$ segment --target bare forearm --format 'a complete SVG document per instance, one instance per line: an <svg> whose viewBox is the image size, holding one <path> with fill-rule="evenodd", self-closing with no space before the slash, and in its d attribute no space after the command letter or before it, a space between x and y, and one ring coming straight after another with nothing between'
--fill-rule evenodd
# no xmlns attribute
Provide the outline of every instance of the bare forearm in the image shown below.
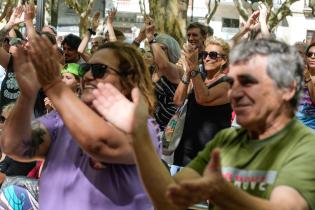
<svg viewBox="0 0 315 210"><path fill-rule="evenodd" d="M115 128L106 123L104 119L99 116L80 100L66 85L61 82L59 82L52 88L45 92L54 105L56 109L61 116L66 126L80 147L96 159L105 162L115 162L124 161L128 164L132 162L132 159L130 161L130 156L132 157L132 149L130 146L130 153L126 146L127 140L122 137L120 133L116 132ZM126 162L127 157L129 153L129 162ZM120 157L117 153L121 154Z"/></svg>
<svg viewBox="0 0 315 210"><path fill-rule="evenodd" d="M35 102L35 96L33 99L25 98L22 93L17 101L13 110L10 115L6 121L3 132L1 138L1 148L4 153L9 154L14 154L19 156L23 156L26 148L24 148L23 142L31 140L31 134L32 130L31 125L33 109Z"/></svg>
<svg viewBox="0 0 315 210"><path fill-rule="evenodd" d="M183 84L185 83L180 82L178 86L174 95L174 99L173 100L175 105L179 107L179 106L183 105L184 102L187 96L187 93L189 85Z"/></svg>
<svg viewBox="0 0 315 210"><path fill-rule="evenodd" d="M202 79L200 74L199 73L196 77L192 78L192 81L194 86L194 90L196 101L200 104L206 103L204 102L210 100L209 93L208 89Z"/></svg>
<svg viewBox="0 0 315 210"><path fill-rule="evenodd" d="M267 25L266 22L264 22L260 24L261 26L261 31L262 37L266 39L270 38L271 35Z"/></svg>
<svg viewBox="0 0 315 210"><path fill-rule="evenodd" d="M10 22L6 24L0 31L0 39L4 38L9 32L13 27L13 23L12 25Z"/></svg>
<svg viewBox="0 0 315 210"><path fill-rule="evenodd" d="M174 83L178 83L180 78L180 71L179 71L177 66L169 61L168 57L167 56L162 49L157 43L153 43L152 45L151 43L152 54L153 52L154 60L155 63L158 67L158 71L163 75L169 80Z"/></svg>
<svg viewBox="0 0 315 210"><path fill-rule="evenodd" d="M113 25L109 23L107 23L107 28L110 42L111 41L112 42L117 41L117 40L114 30Z"/></svg>
<svg viewBox="0 0 315 210"><path fill-rule="evenodd" d="M241 28L239 32L234 35L229 42L230 48L233 48L241 39L249 30L248 29L243 27L244 28Z"/></svg>
<svg viewBox="0 0 315 210"><path fill-rule="evenodd" d="M36 35L36 31L34 26L32 20L26 20L25 23L28 37L31 39L33 39Z"/></svg>
<svg viewBox="0 0 315 210"><path fill-rule="evenodd" d="M90 33L91 32L87 32L81 42L78 48L78 53L82 54L84 53L89 41L91 36Z"/></svg>
<svg viewBox="0 0 315 210"><path fill-rule="evenodd" d="M157 210L176 210L177 208L169 203L165 197L168 186L175 183L173 179L170 175L166 168L162 163L161 160L156 153L155 149L151 141L150 136L147 129L141 129L137 134L133 136L133 146L135 153L137 165L139 171L143 182L148 193L154 205ZM146 125L144 122L143 124L144 128Z"/></svg>

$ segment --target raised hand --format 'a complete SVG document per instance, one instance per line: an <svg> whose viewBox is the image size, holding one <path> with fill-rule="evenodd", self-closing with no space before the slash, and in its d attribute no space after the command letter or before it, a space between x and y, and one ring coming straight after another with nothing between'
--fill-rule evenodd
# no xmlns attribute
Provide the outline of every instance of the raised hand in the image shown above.
<svg viewBox="0 0 315 210"><path fill-rule="evenodd" d="M99 83L96 90L92 91L96 99L92 102L97 111L108 121L126 133L130 134L134 133L139 129L143 129L142 125L146 124L148 116L148 106L138 88L134 88L131 93L132 97L132 101L129 100L120 92L112 85L107 83Z"/></svg>
<svg viewBox="0 0 315 210"><path fill-rule="evenodd" d="M221 189L221 187L226 185L226 182L223 177L221 172L220 157L220 152L218 149L212 150L211 159L204 171L203 177L195 179L188 181L184 181L175 185L170 186L167 192L167 199L175 205L180 207L185 208L202 201L209 200L214 196L221 196L217 195L217 189Z"/></svg>
<svg viewBox="0 0 315 210"><path fill-rule="evenodd" d="M16 7L11 15L9 20L8 23L13 25L17 25L23 22L24 20L24 18L22 14L23 14L23 7L21 6L17 6L19 7Z"/></svg>
<svg viewBox="0 0 315 210"><path fill-rule="evenodd" d="M198 48L194 49L190 48L192 49L188 50L184 48L181 53L184 57L186 62L185 63L186 67L186 71L189 72L196 69L198 67L199 61L199 57L198 59L199 52Z"/></svg>
<svg viewBox="0 0 315 210"><path fill-rule="evenodd" d="M109 10L107 20L107 24L112 24L114 21L117 11L117 9L115 8L111 8L113 9Z"/></svg>
<svg viewBox="0 0 315 210"><path fill-rule="evenodd" d="M149 41L153 39L154 37L155 31L155 27L154 22L152 18L148 16L147 17L146 15L145 20L146 36Z"/></svg>
<svg viewBox="0 0 315 210"><path fill-rule="evenodd" d="M266 23L268 14L268 12L267 8L265 4L261 2L259 2L259 7L258 5L259 11L259 22L262 23Z"/></svg>
<svg viewBox="0 0 315 210"><path fill-rule="evenodd" d="M95 31L96 31L97 27L98 28L100 20L99 21L100 13L101 12L98 12L93 16L92 21L92 30Z"/></svg>
<svg viewBox="0 0 315 210"><path fill-rule="evenodd" d="M30 51L31 59L36 71L38 79L44 90L45 90L53 84L61 80L60 71L60 66L57 59L57 53L54 47L53 46L45 36L39 37L40 36L35 36L31 41L31 47Z"/></svg>
<svg viewBox="0 0 315 210"><path fill-rule="evenodd" d="M17 49L14 55L13 65L14 65L15 72L16 78L18 82L21 95L28 97L26 98L31 98L36 97L37 93L40 88L40 84L39 84L35 70L35 69L26 50L21 46L17 46Z"/></svg>
<svg viewBox="0 0 315 210"><path fill-rule="evenodd" d="M33 20L35 16L35 7L33 3L29 3L31 4L26 3L24 7L24 19L25 21L30 20L28 21L33 21Z"/></svg>
<svg viewBox="0 0 315 210"><path fill-rule="evenodd" d="M246 23L244 26L245 29L249 31L253 30L256 26L257 28L257 24L259 24L259 23L257 19L259 16L260 11L258 10L256 11L255 11L251 14Z"/></svg>

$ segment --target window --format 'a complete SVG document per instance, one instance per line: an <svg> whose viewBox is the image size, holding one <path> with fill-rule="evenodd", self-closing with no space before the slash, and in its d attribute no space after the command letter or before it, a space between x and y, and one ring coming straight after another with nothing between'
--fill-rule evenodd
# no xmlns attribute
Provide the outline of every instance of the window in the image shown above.
<svg viewBox="0 0 315 210"><path fill-rule="evenodd" d="M225 28L239 28L239 19L238 19L222 18L222 27Z"/></svg>

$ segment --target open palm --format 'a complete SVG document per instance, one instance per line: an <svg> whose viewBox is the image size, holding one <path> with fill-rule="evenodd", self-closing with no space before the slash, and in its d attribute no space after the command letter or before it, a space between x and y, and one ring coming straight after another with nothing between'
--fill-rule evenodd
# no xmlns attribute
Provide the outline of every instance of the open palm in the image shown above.
<svg viewBox="0 0 315 210"><path fill-rule="evenodd" d="M143 98L137 88L133 89L132 94L133 101L128 100L127 98L112 85L107 83L105 84L99 83L97 89L92 92L96 98L93 102L93 104L97 110L106 120L110 122L117 127L127 133L133 133L137 129L138 125L141 120L146 120L148 113L148 109L146 103L144 103Z"/></svg>
<svg viewBox="0 0 315 210"><path fill-rule="evenodd" d="M15 55L14 53L14 66L17 82L18 80L19 88L20 90L23 95L28 97L29 98L36 97L36 95L40 87L36 74L35 69L27 53L22 47L18 47L16 53Z"/></svg>

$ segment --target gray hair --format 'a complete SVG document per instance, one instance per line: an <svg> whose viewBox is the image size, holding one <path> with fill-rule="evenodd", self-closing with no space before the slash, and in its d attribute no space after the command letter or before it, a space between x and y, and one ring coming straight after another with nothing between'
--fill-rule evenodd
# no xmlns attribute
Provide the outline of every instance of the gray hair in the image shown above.
<svg viewBox="0 0 315 210"><path fill-rule="evenodd" d="M171 62L175 64L179 60L181 51L180 45L178 43L172 36L165 34L159 34L156 38L156 42L164 45L167 47L167 51L168 57L170 61Z"/></svg>
<svg viewBox="0 0 315 210"><path fill-rule="evenodd" d="M286 43L275 40L258 39L260 40L255 40L244 42L236 46L230 53L230 64L236 64L249 61L250 60L257 55L265 56L267 60L266 70L268 75L275 83L279 88L287 88L291 86L293 81L297 82L296 92L290 103L293 109L296 109L298 105L299 99L303 86L303 78L304 64L303 60L295 48L286 44Z"/></svg>

